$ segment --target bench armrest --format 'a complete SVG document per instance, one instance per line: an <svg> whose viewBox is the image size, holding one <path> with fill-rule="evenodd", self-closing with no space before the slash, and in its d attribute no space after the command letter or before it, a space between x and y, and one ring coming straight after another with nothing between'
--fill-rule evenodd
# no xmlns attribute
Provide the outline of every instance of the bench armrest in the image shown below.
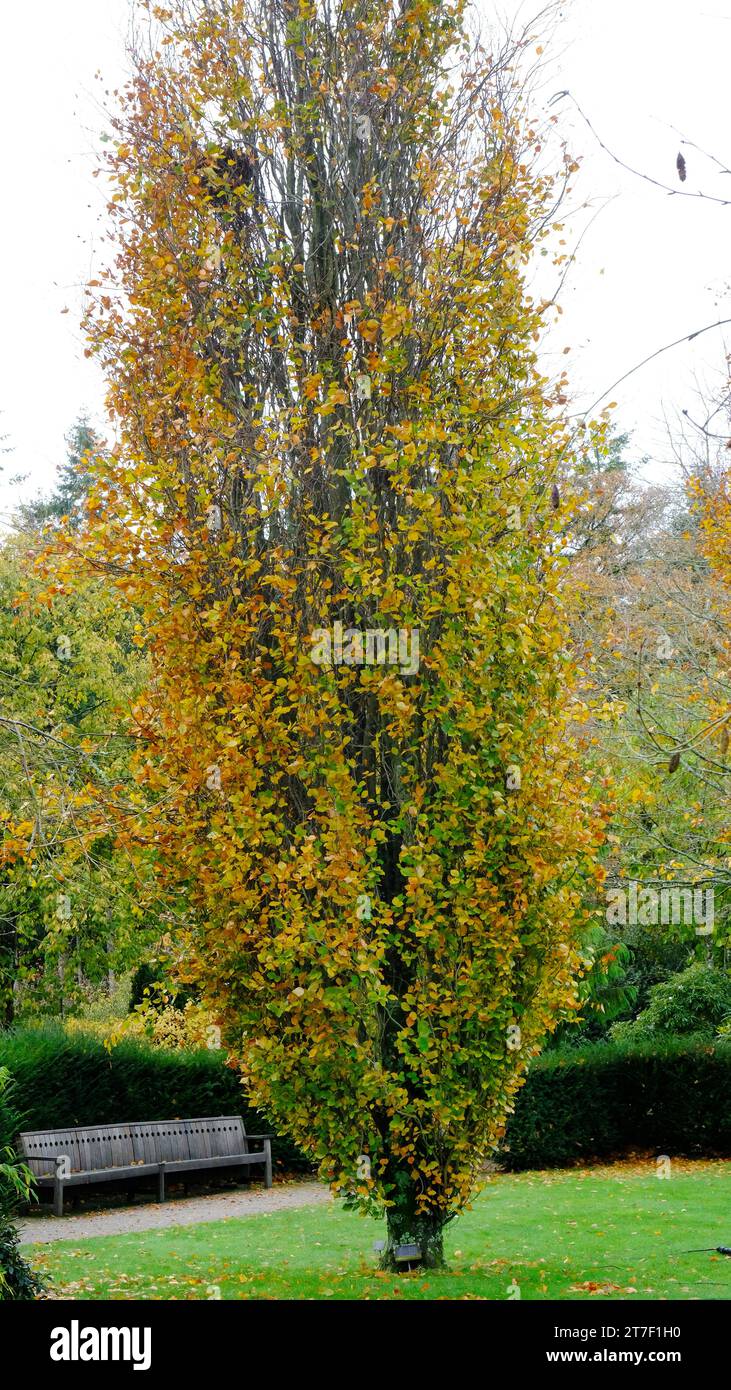
<svg viewBox="0 0 731 1390"><path fill-rule="evenodd" d="M26 1164L37 1159L41 1159L53 1162L59 1157L68 1156L58 1152L54 1153L55 1154L35 1153L29 1156L20 1153L21 1162L25 1162Z"/></svg>
<svg viewBox="0 0 731 1390"><path fill-rule="evenodd" d="M247 1132L245 1136L247 1140L272 1140L277 1137L276 1135L271 1133L263 1134L250 1134Z"/></svg>

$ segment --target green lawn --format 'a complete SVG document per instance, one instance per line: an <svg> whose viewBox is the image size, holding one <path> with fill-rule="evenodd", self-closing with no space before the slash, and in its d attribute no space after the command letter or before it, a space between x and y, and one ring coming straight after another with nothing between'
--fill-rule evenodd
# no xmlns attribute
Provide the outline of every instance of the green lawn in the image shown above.
<svg viewBox="0 0 731 1390"><path fill-rule="evenodd" d="M372 1244L382 1233L378 1224L333 1208L313 1207L138 1234L24 1247L34 1265L53 1278L56 1295L72 1299L282 1299L507 1299L514 1281L523 1299L723 1299L731 1297L731 1258L705 1253L685 1253L693 1247L731 1245L731 1162L674 1163L670 1180L658 1180L653 1161L608 1167L494 1176L467 1212L448 1229L448 1271L389 1275L377 1273Z"/></svg>

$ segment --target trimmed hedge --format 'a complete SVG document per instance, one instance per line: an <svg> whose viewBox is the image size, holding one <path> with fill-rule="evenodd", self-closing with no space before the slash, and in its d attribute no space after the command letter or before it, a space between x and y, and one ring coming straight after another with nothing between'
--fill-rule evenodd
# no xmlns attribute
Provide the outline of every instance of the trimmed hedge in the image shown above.
<svg viewBox="0 0 731 1390"><path fill-rule="evenodd" d="M59 1025L0 1033L0 1064L9 1068L16 1082L14 1101L20 1112L20 1129L27 1130L228 1114L243 1114L246 1130L253 1133L272 1132L274 1127L257 1111L246 1104L238 1076L215 1051L173 1052L130 1040L121 1042L108 1052L101 1041L84 1033L67 1034ZM272 1145L276 1166L308 1170L311 1165L289 1137L279 1136Z"/></svg>
<svg viewBox="0 0 731 1390"><path fill-rule="evenodd" d="M17 1087L13 1077L4 1075L2 1069L2 1064L0 1061L0 1163L5 1150L13 1147L19 1128L22 1128L20 1113L17 1104ZM3 1190L0 1184L0 1192Z"/></svg>
<svg viewBox="0 0 731 1390"><path fill-rule="evenodd" d="M501 1160L511 1169L545 1168L622 1155L632 1150L652 1150L659 1154L691 1156L731 1154L731 1042L708 1043L698 1039L658 1040L639 1043L598 1043L579 1049L558 1049L535 1060L517 1098L515 1111L508 1124Z"/></svg>
<svg viewBox="0 0 731 1390"><path fill-rule="evenodd" d="M731 1040L714 1043L685 1039L635 1043L598 1043L550 1051L535 1061L517 1098L500 1157L510 1169L545 1168L617 1156L635 1149L675 1155L726 1155L731 1153ZM265 1132L274 1128L259 1112L246 1105L238 1077L214 1051L172 1052L130 1040L118 1044L110 1054L99 1040L85 1034L69 1034L57 1025L0 1033L0 1066L7 1066L15 1079L14 1104L21 1113L20 1128L29 1129L233 1113L241 1113L250 1132ZM278 1166L307 1171L311 1165L288 1136L279 1136L272 1147Z"/></svg>

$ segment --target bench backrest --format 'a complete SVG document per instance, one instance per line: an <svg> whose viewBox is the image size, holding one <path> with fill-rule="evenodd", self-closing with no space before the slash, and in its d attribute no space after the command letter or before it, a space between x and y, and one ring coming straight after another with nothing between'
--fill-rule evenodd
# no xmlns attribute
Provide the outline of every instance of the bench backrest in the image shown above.
<svg viewBox="0 0 731 1390"><path fill-rule="evenodd" d="M243 1121L240 1116L230 1116L134 1124L129 1127L134 1149L134 1161L154 1162L228 1156L249 1152Z"/></svg>
<svg viewBox="0 0 731 1390"><path fill-rule="evenodd" d="M53 1173L57 1156L68 1155L71 1171L91 1171L143 1163L227 1156L249 1152L243 1120L239 1115L106 1126L91 1126L54 1130L26 1132L20 1135L19 1149L27 1165L37 1177Z"/></svg>
<svg viewBox="0 0 731 1390"><path fill-rule="evenodd" d="M68 1157L72 1171L82 1171L128 1165L134 1161L129 1126L106 1126L27 1132L20 1135L20 1151L31 1171L38 1177L54 1172L56 1158L64 1155Z"/></svg>

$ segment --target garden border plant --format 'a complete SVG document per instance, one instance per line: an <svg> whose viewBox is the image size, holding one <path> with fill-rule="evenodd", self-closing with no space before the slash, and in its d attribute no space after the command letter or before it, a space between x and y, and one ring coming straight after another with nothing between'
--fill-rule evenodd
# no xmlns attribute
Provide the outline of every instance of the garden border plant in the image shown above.
<svg viewBox="0 0 731 1390"><path fill-rule="evenodd" d="M19 1251L19 1237L12 1219L19 1205L34 1198L32 1176L27 1166L19 1161L13 1147L13 1140L21 1124L21 1116L14 1106L15 1083L7 1068L0 1066L0 1301L32 1301L42 1293L44 1285L41 1279L29 1266Z"/></svg>

